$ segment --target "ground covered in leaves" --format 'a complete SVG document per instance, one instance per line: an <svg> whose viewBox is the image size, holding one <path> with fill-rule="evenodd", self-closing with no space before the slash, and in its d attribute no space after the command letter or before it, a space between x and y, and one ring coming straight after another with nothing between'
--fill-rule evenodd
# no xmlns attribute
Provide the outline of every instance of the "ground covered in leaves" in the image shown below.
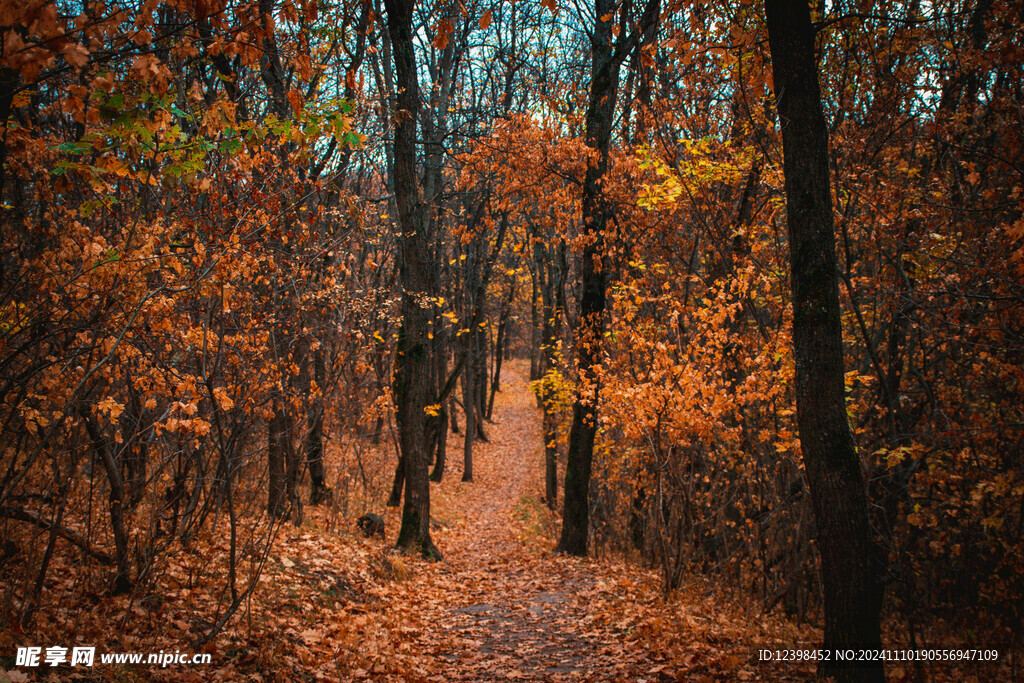
<svg viewBox="0 0 1024 683"><path fill-rule="evenodd" d="M449 445L450 465L442 483L433 487L433 537L446 559L434 564L392 552L399 512L388 510L386 541L320 534L307 528L285 530L265 583L276 601L261 597L266 614L252 615L253 629L242 621L219 641L232 642L221 673L229 677L244 673L264 679L434 681L597 681L738 680L762 678L753 649L756 637L788 642L807 636L786 623L747 613L695 588L665 601L656 574L619 563L554 555L557 523L540 499L544 476L539 414L520 367L514 364L496 404L494 424L487 425L489 442L476 446L473 483L461 483L461 438L453 434ZM805 679L812 669L791 669L794 678Z"/></svg>
<svg viewBox="0 0 1024 683"><path fill-rule="evenodd" d="M4 659L0 680L83 680L424 681L599 681L804 680L814 677L813 665L759 665L756 649L763 644L815 642L820 634L726 600L697 581L666 599L653 572L611 559L582 559L553 554L558 522L539 497L544 482L540 419L521 364L513 363L497 402L494 422L487 425L489 442L477 444L474 483L461 483L461 436L450 435L450 466L442 483L433 486L433 537L445 560L431 563L399 554L392 548L398 527L399 511L379 509L386 517L386 539L362 539L355 527L356 510L339 522L336 509L307 507L302 525L282 527L265 562L258 589L216 638L203 647L213 661L205 666L106 665L74 670L20 669ZM88 620L59 604L44 611L34 634L2 634L5 654L32 637L43 645L89 643L111 652L179 650L211 627L209 609L185 582L194 565L215 566L223 552L217 542L182 555L163 583L180 588L143 599L95 595ZM889 669L894 680L911 679L914 672ZM73 633L62 624L75 613Z"/></svg>

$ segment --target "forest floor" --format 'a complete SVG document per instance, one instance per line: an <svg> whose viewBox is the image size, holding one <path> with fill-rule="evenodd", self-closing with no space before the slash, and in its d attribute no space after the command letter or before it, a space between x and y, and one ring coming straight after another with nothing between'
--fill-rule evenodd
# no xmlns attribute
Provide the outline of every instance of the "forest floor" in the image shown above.
<svg viewBox="0 0 1024 683"><path fill-rule="evenodd" d="M486 442L475 445L474 482L462 482L462 436L449 434L449 466L442 483L432 484L432 535L445 560L432 563L394 550L400 510L383 508L383 490L394 455L387 444L362 452L356 470L373 483L371 499L350 499L340 452L328 452L328 466L335 470L335 500L329 505L306 508L300 525L283 524L266 554L243 544L239 582L259 568L258 586L222 631L201 648L212 660L205 665L98 664L94 668L26 669L5 655L24 645L95 645L98 652L177 652L211 631L225 609L226 538L212 538L168 558L166 568L144 591L117 597L94 591L86 601L49 600L31 631L0 629L0 683L34 680L161 681L566 681L650 683L672 681L813 680L814 663L759 664L758 649L819 642L820 632L727 598L713 585L697 576L670 596L663 595L657 573L616 557L578 558L554 554L559 518L542 503L543 458L539 411L525 380L527 366L513 361L505 373ZM386 538L363 538L353 522L364 509L385 514ZM75 570L57 574L48 590L59 596L80 594ZM929 680L980 680L947 667ZM889 680L913 680L916 672L888 666Z"/></svg>
<svg viewBox="0 0 1024 683"><path fill-rule="evenodd" d="M688 622L702 635L678 661L651 639L653 621L664 608L655 575L622 565L552 554L557 525L540 498L544 475L540 416L533 396L523 379L522 366L513 366L495 409L495 423L487 425L489 442L476 444L473 483L461 483L461 438L449 452L455 455L448 483L435 497L435 515L441 523L434 539L445 552L445 563L424 569L409 585L409 612L418 612L422 626L412 640L413 650L434 651L433 666L423 668L446 680L631 680L675 678L684 672L742 674L743 657L723 635L731 631L737 635L741 627L707 629L715 618L703 609L677 609L670 617Z"/></svg>
<svg viewBox="0 0 1024 683"><path fill-rule="evenodd" d="M748 612L695 588L665 601L655 573L609 559L576 558L553 554L557 521L541 500L543 461L539 411L524 378L524 366L513 362L498 396L492 423L486 425L489 442L476 445L473 483L461 482L462 437L450 435L449 466L442 483L432 486L433 538L445 561L428 562L399 555L391 549L399 518L397 511L387 511L387 541L352 539L346 556L362 555L364 569L340 574L324 568L322 538L302 528L283 531L282 550L293 557L270 569L269 583L295 588L295 574L322 578L294 596L304 607L288 618L288 600L281 601L271 612L284 628L279 638L233 649L248 656L237 657L223 674L267 672L305 679L407 681L598 681L753 680L768 676L756 663L756 640L791 642L807 636L786 623ZM807 679L814 670L806 667L771 672L771 679ZM333 557L332 567L347 565L346 557Z"/></svg>
<svg viewBox="0 0 1024 683"><path fill-rule="evenodd" d="M13 657L0 659L0 681L50 680L297 681L599 681L806 680L814 675L810 664L771 669L757 663L758 644L814 642L815 632L728 601L698 578L666 599L656 573L614 558L577 558L553 554L559 519L543 504L543 457L539 410L525 380L528 366L514 361L507 366L485 442L476 442L473 482L462 482L462 436L449 434L449 466L441 483L431 485L433 541L445 556L442 562L428 562L393 550L401 511L343 497L344 502L306 509L301 525L283 524L266 556L243 547L239 571L248 576L262 563L258 587L217 636L201 648L212 658L208 665L101 665L88 669L16 668ZM94 644L99 652L176 652L210 631L225 606L226 538L214 538L171 556L165 569L144 592L121 597L95 593L83 604L50 600L30 633L0 629L0 649L12 654L18 645ZM363 505L386 516L386 538L362 538L354 523ZM393 452L384 445L366 457L381 481L393 461ZM76 595L75 572L69 571L54 577L53 594Z"/></svg>

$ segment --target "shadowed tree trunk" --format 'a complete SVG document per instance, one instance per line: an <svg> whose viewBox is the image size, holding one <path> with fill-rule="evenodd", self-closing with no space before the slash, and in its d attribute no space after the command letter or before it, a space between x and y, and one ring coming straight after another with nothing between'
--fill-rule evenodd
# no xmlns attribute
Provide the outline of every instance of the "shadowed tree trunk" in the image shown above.
<svg viewBox="0 0 1024 683"><path fill-rule="evenodd" d="M485 442L488 440L483 428L487 410L489 352L490 342L487 330L478 325L474 331L476 338L474 349L476 355L475 364L475 372L476 385L474 392L477 403L477 423L478 437Z"/></svg>
<svg viewBox="0 0 1024 683"><path fill-rule="evenodd" d="M778 113L782 129L793 308L793 341L796 366L795 383L799 434L816 523L817 544L820 552L824 600L824 647L831 650L881 647L879 618L883 589L881 581L882 557L870 525L862 468L849 426L845 398L842 337L828 163L828 136L822 109L815 55L815 33L805 0L767 0L766 9ZM883 662L838 662L834 659L820 664L820 674L843 681L884 681Z"/></svg>
<svg viewBox="0 0 1024 683"><path fill-rule="evenodd" d="M398 507L402 501L402 493L404 489L405 478L404 467L404 461L400 455L398 462L395 470L391 492L388 500L386 504L389 507Z"/></svg>
<svg viewBox="0 0 1024 683"><path fill-rule="evenodd" d="M116 595L126 593L132 589L131 570L130 539L125 514L124 482L117 462L108 440L94 420L86 416L85 425L94 450L107 475L109 487L108 507L116 554L116 573L112 583L112 592ZM53 554L51 549L47 554Z"/></svg>
<svg viewBox="0 0 1024 683"><path fill-rule="evenodd" d="M610 214L600 186L607 170L611 133L621 60L616 60L613 53L612 22L602 18L614 13L616 5L610 0L595 0L595 14L598 18L591 41L592 56L591 85L586 121L586 145L598 152L596 163L588 164L583 187L583 234L586 239L579 270L581 290L579 302L579 328L577 332L577 358L581 385L574 399L564 486L563 524L557 551L576 555L587 555L589 520L589 490L594 441L596 436L598 388L594 369L600 360L607 283L605 269L601 259L604 249L604 232Z"/></svg>
<svg viewBox="0 0 1024 683"><path fill-rule="evenodd" d="M474 384L473 393L476 411L475 425L477 438L482 441L487 442L488 438L484 429L484 417L486 412L487 380L487 346L488 342L486 331L477 324L471 334L475 339L472 346L473 356L473 376ZM477 306L478 310L483 308L482 303Z"/></svg>
<svg viewBox="0 0 1024 683"><path fill-rule="evenodd" d="M5 66L0 68L0 126L3 130L0 134L0 204L4 204L4 193L6 174L7 136L7 125L11 112L11 107L15 92L20 80L19 75L9 68ZM0 30L0 38L4 38L7 32Z"/></svg>
<svg viewBox="0 0 1024 683"><path fill-rule="evenodd" d="M448 402L443 400L438 403L438 414L433 418L432 425L435 453L433 470L430 475L430 481L441 482L446 464L448 417L446 406ZM435 377L438 394L443 390L443 385L447 376L447 337L441 325L437 325L438 332L434 335L438 343L438 351L435 358Z"/></svg>
<svg viewBox="0 0 1024 683"><path fill-rule="evenodd" d="M594 0L595 27L591 35L591 82L585 127L585 143L597 152L596 160L588 165L583 184L582 211L584 245L579 269L580 287L578 329L576 337L577 361L581 384L574 399L564 486L563 524L557 551L581 556L587 553L589 526L589 492L594 443L597 430L597 407L599 392L595 370L600 361L606 299L607 273L603 261L605 231L611 212L601 187L608 168L611 136L621 64L639 37L636 33L626 37L629 28L628 5L619 6L614 0ZM659 17L660 5L658 0L650 0L644 9L640 30L645 31ZM623 13L619 27L620 40L613 42L613 20L618 12Z"/></svg>
<svg viewBox="0 0 1024 683"><path fill-rule="evenodd" d="M287 454L287 442L288 422L283 399L278 395L272 403L274 414L267 423L268 431L268 513L274 518L282 518L288 515Z"/></svg>
<svg viewBox="0 0 1024 683"><path fill-rule="evenodd" d="M561 323L564 306L565 277L567 272L567 255L565 242L560 240L557 249L549 250L543 242L535 243L534 252L536 277L540 284L542 308L541 374L545 376L553 368L557 367L557 343L561 333ZM545 497L547 506L554 511L557 504L557 470L558 466L557 429L559 422L557 407L552 402L555 397L552 393L556 388L544 381L538 394L541 400L543 437L545 445Z"/></svg>
<svg viewBox="0 0 1024 683"><path fill-rule="evenodd" d="M323 396L317 396L313 401L308 419L308 432L306 440L306 459L310 474L311 483L310 504L315 506L328 500L330 495L326 480L326 474L323 461L324 450L323 445ZM323 351L319 346L313 353L313 368L317 385L322 391L326 379L325 362Z"/></svg>
<svg viewBox="0 0 1024 683"><path fill-rule="evenodd" d="M496 393L500 390L500 380L501 368L507 342L508 320L510 316L510 307L515 295L515 288L514 283L509 290L509 294L504 302L500 313L494 348L494 353L493 357L494 367L488 402L486 416L489 421L493 418L493 410Z"/></svg>
<svg viewBox="0 0 1024 683"><path fill-rule="evenodd" d="M539 308L537 304L539 295L538 284L535 275L532 284L531 308L530 317L530 370L529 379L532 383L541 377L541 363L539 317ZM538 407L540 404L540 400L538 396Z"/></svg>
<svg viewBox="0 0 1024 683"><path fill-rule="evenodd" d="M475 383L473 378L475 355L471 347L474 343L475 334L467 334L466 344L470 346L467 352L465 361L466 365L462 378L463 398L465 421L463 471L462 481L470 483L473 479L473 445L476 438L476 403L474 395Z"/></svg>
<svg viewBox="0 0 1024 683"><path fill-rule="evenodd" d="M429 442L430 430L426 412L432 398L430 326L432 315L431 299L437 296L433 266L430 262L427 210L417 176L416 155L416 138L419 115L419 88L413 41L412 20L413 2L386 0L387 26L393 52L397 93L394 141L394 186L401 236L399 243L399 277L403 292L401 305L402 319L398 335L393 387L405 489L402 520L397 543L398 548L415 551L427 558L440 559L440 554L430 538Z"/></svg>
<svg viewBox="0 0 1024 683"><path fill-rule="evenodd" d="M478 432L477 368L478 358L477 350L478 338L474 329L468 329L462 336L464 347L464 365L462 377L462 387L465 428L463 448L463 482L473 482L473 448ZM464 285L467 293L467 310L464 316L469 326L474 327L475 317L469 312L476 310L478 301L473 298L477 293L478 261L478 240L474 240L467 247L467 253Z"/></svg>

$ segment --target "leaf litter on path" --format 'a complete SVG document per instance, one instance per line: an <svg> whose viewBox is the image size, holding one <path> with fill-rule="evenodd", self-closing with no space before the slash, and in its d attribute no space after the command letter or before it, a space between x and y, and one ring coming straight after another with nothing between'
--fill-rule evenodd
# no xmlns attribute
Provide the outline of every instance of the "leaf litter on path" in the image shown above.
<svg viewBox="0 0 1024 683"><path fill-rule="evenodd" d="M449 467L441 483L432 485L433 537L445 560L430 563L393 550L401 511L385 509L387 539L363 539L351 519L338 519L339 507L307 507L302 526L284 525L275 538L256 590L221 633L202 649L213 657L209 666L162 669L142 666L70 672L78 680L269 681L601 681L804 680L815 673L809 665L768 672L758 668L752 645L759 640L794 642L813 639L783 621L750 614L701 587L664 599L656 573L612 558L579 558L553 554L559 519L543 505L543 455L539 412L525 380L527 365L514 361L506 365L486 443L476 442L473 483L461 482L461 435L449 434ZM107 628L125 598L99 599L92 622L78 621L73 630L76 643L97 644L102 651L173 651L208 629L211 606L224 597L215 584L191 585L190 562L202 561L213 577L226 573L226 554L213 544L201 557L184 553L171 559L158 608L137 605L117 629ZM57 620L34 635L58 641L70 631ZM381 450L377 457L394 458Z"/></svg>
<svg viewBox="0 0 1024 683"><path fill-rule="evenodd" d="M758 627L769 628L768 622L752 624L748 615L732 614L705 597L702 604L687 604L680 594L666 602L654 573L618 562L556 555L552 551L557 521L539 500L544 481L540 414L523 377L525 368L516 362L508 372L495 409L495 423L488 426L489 443L477 443L474 449L474 482L461 483L461 462L452 462L441 484L432 488L433 515L445 523L433 533L435 542L446 556L442 563L405 559L413 575L388 602L388 627L395 640L404 640L402 651L419 660L415 672L402 668L402 663L379 659L373 667L352 671L353 678L371 680L485 681L615 681L742 680L759 678L750 650ZM449 453L461 453L461 436L450 435ZM789 671L797 680L809 677L814 670Z"/></svg>

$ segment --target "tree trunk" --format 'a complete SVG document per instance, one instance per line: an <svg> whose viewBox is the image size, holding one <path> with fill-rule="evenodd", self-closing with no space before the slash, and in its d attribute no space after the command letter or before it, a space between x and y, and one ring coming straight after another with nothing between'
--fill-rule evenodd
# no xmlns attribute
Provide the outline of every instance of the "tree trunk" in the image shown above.
<svg viewBox="0 0 1024 683"><path fill-rule="evenodd" d="M589 528L589 488L594 444L597 428L597 405L599 390L594 369L600 363L607 281L604 265L601 261L604 249L604 233L609 214L601 185L607 169L621 58L616 59L612 37L612 21L601 19L615 14L616 6L613 0L594 0L596 23L591 41L592 58L590 95L586 118L586 145L597 152L596 163L588 164L583 186L583 236L585 240L580 267L579 327L576 340L580 385L574 400L564 485L565 489L562 529L557 551L575 555L587 555Z"/></svg>
<svg viewBox="0 0 1024 683"><path fill-rule="evenodd" d="M820 551L824 597L824 647L831 650L881 647L879 618L883 589L881 581L882 557L870 526L864 478L846 412L841 321L836 274L835 242L829 181L827 131L822 109L815 55L815 35L807 3L802 0L767 0L766 9L778 112L782 129L793 304L793 335L798 429L816 524L817 544ZM844 681L883 681L884 677L882 661L842 663L833 658L820 664L820 674Z"/></svg>
<svg viewBox="0 0 1024 683"><path fill-rule="evenodd" d="M373 432L371 436L371 442L374 446L379 444L383 433L384 422L384 418L382 415L378 415L375 420Z"/></svg>
<svg viewBox="0 0 1024 683"><path fill-rule="evenodd" d="M116 595L126 593L132 589L131 571L131 557L129 553L129 537L125 515L124 481L109 442L99 427L91 417L86 417L85 425L94 450L106 473L110 489L108 499L108 509L111 521L111 529L115 544L116 573L112 583L112 593Z"/></svg>
<svg viewBox="0 0 1024 683"><path fill-rule="evenodd" d="M475 384L475 363L476 359L472 347L475 341L475 335L469 332L466 343L470 348L466 351L465 366L462 378L463 396L465 419L463 472L462 481L470 483L473 479L473 445L477 434L476 421L476 402L474 394Z"/></svg>
<svg viewBox="0 0 1024 683"><path fill-rule="evenodd" d="M545 440L545 491L546 503L549 509L555 510L557 503L557 479L558 453L556 437L556 429L557 421L552 411L545 409L542 420L543 424L543 436Z"/></svg>
<svg viewBox="0 0 1024 683"><path fill-rule="evenodd" d="M289 489L287 478L288 461L287 450L288 426L284 403L280 396L275 396L272 404L273 415L268 422L268 512L274 519L285 517L288 511L287 504Z"/></svg>
<svg viewBox="0 0 1024 683"><path fill-rule="evenodd" d="M540 378L541 374L540 368L541 362L539 321L538 316L539 314L537 302L539 294L536 274L533 279L531 301L530 354L530 373L529 378L531 382Z"/></svg>
<svg viewBox="0 0 1024 683"><path fill-rule="evenodd" d="M404 489L405 479L404 461L400 454L397 466L396 465L391 492L388 500L386 504L389 507L398 507L402 501L402 493Z"/></svg>
<svg viewBox="0 0 1024 683"><path fill-rule="evenodd" d="M449 406L450 428L452 433L456 434L460 433L457 416L456 406L457 406L455 394L452 392L449 402Z"/></svg>
<svg viewBox="0 0 1024 683"><path fill-rule="evenodd" d="M538 242L535 246L534 255L542 302L541 371L542 376L557 365L557 339L560 333L562 312L561 308L565 271L562 266L565 244L561 243L557 252L548 250L544 243ZM557 504L557 475L558 461L557 434L558 418L551 391L554 387L543 384L544 390L538 393L541 399L543 437L545 446L545 496L548 507L554 511Z"/></svg>
<svg viewBox="0 0 1024 683"><path fill-rule="evenodd" d="M446 464L446 455L448 420L448 415L446 407L447 401L441 400L438 404L438 414L433 420L432 425L434 442L433 447L436 453L434 460L434 466L430 476L431 481L438 482L442 480ZM447 336L443 330L443 326L435 324L435 328L439 331L434 335L438 346L435 358L435 377L438 395L443 389L443 384L446 380L447 372Z"/></svg>
<svg viewBox="0 0 1024 683"><path fill-rule="evenodd" d="M308 431L306 445L306 459L310 474L311 483L310 504L315 506L329 499L330 494L326 481L326 474L323 462L323 422L324 412L322 395L313 399L311 410L308 421ZM319 388L323 390L326 375L324 354L322 348L317 348L313 354L313 363L315 379Z"/></svg>
<svg viewBox="0 0 1024 683"><path fill-rule="evenodd" d="M0 126L3 130L0 134L0 204L4 203L6 171L7 142L7 125L15 92L20 82L19 74L5 66L0 68ZM0 31L0 38L6 38L7 31Z"/></svg>
<svg viewBox="0 0 1024 683"><path fill-rule="evenodd" d="M130 389L125 408L125 416L134 443L123 449L124 477L128 492L128 509L134 510L144 498L147 481L147 472L151 417L145 409L137 392Z"/></svg>
<svg viewBox="0 0 1024 683"><path fill-rule="evenodd" d="M501 312L495 341L493 358L494 362L494 368L487 408L486 416L489 420L493 419L493 410L496 393L500 390L500 377L503 358L505 353L507 326L509 311L508 307L514 294L514 286L510 291L510 296Z"/></svg>
<svg viewBox="0 0 1024 683"><path fill-rule="evenodd" d="M299 480L302 473L302 455L300 449L295 447L292 434L293 422L286 409L283 413L283 431L285 442L285 471L286 491L288 506L287 510L289 517L296 526L301 526L303 513L302 504L299 492Z"/></svg>
<svg viewBox="0 0 1024 683"><path fill-rule="evenodd" d="M486 402L488 378L487 367L487 336L485 330L476 325L475 331L471 333L475 338L472 350L474 358L474 373L471 375L475 384L473 391L475 403L475 419L476 435L478 439L485 442L489 441L484 429L484 416L486 412Z"/></svg>
<svg viewBox="0 0 1024 683"><path fill-rule="evenodd" d="M402 289L402 321L399 327L393 385L401 455L406 482L402 520L397 543L398 548L415 551L428 558L441 559L430 537L429 451L427 445L429 434L426 411L432 399L430 330L431 308L424 302L437 297L428 250L427 213L417 176L416 159L417 122L419 118L419 91L412 30L413 2L386 0L387 22L394 58L397 94L396 105L401 115L395 125L394 144L394 186L401 236L399 243L399 276Z"/></svg>
<svg viewBox="0 0 1024 683"><path fill-rule="evenodd" d="M447 436L447 430L448 422L447 411L442 402L438 415L435 420L434 427L436 442L436 455L433 469L430 476L430 480L434 482L439 482L442 480L446 464Z"/></svg>

